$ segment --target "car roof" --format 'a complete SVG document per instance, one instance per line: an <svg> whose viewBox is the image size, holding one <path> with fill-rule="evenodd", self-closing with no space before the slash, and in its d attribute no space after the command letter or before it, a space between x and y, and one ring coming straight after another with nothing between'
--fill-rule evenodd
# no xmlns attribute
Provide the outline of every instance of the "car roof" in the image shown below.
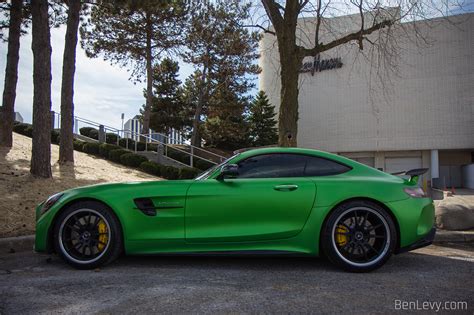
<svg viewBox="0 0 474 315"><path fill-rule="evenodd" d="M285 147L261 147L263 148L249 149L244 151L240 153L240 158L244 158L256 155L276 153L285 153L300 154L311 155L331 159L352 166L355 161L349 159L339 155L323 151L312 149L307 148Z"/></svg>

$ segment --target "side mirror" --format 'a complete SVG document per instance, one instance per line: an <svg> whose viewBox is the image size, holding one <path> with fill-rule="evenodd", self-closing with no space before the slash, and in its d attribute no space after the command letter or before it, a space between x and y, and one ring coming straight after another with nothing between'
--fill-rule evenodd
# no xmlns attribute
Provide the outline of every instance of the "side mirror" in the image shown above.
<svg viewBox="0 0 474 315"><path fill-rule="evenodd" d="M226 178L230 178L237 177L239 174L238 169L238 165L236 164L228 164L221 167L219 178L223 179Z"/></svg>

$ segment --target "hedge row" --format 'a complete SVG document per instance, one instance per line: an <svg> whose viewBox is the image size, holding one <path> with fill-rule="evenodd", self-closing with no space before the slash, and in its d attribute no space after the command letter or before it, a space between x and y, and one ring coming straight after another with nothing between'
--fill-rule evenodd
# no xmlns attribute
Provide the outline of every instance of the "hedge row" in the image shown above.
<svg viewBox="0 0 474 315"><path fill-rule="evenodd" d="M74 149L83 152L93 155L99 156L112 161L118 163L131 167L137 168L149 174L172 180L173 179L191 179L197 176L201 171L194 168L185 168L181 169L171 166L166 166L150 161L145 157L134 153L129 150L124 149L119 146L111 144L88 143L78 140L74 140Z"/></svg>
<svg viewBox="0 0 474 315"><path fill-rule="evenodd" d="M106 143L116 145L118 140L118 145L123 148L134 151L146 151L144 150L153 151L157 151L159 145L155 144L146 143L141 141L134 141L133 139L119 138L116 134L112 133L106 133ZM171 158L185 164L190 164L190 156L182 151L168 147L167 151L167 155ZM98 130L92 127L84 127L80 129L80 134L94 139L98 139ZM202 170L206 170L213 166L213 164L204 160L195 157L194 162L194 166L198 169Z"/></svg>
<svg viewBox="0 0 474 315"><path fill-rule="evenodd" d="M140 169L145 172L156 176L163 177L169 179L191 179L196 177L200 172L200 170L193 168L184 168L180 169L170 166L166 166L150 161L146 161L140 164Z"/></svg>
<svg viewBox="0 0 474 315"><path fill-rule="evenodd" d="M13 131L28 137L32 138L33 134L33 128L31 124L23 123L15 123L13 127ZM51 143L55 144L59 144L60 136L59 130L55 129L54 128L51 132Z"/></svg>

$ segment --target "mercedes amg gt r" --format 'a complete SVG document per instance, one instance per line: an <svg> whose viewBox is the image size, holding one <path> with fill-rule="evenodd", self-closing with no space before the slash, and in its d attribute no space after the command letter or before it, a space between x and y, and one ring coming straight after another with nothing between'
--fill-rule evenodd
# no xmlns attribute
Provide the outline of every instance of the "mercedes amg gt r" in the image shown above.
<svg viewBox="0 0 474 315"><path fill-rule="evenodd" d="M57 253L68 263L79 269L89 269L108 264L124 253L128 255L189 253L197 254L285 254L317 256L324 255L333 263L348 271L358 272L371 271L383 265L391 255L430 245L435 235L433 202L418 185L418 179L427 169L419 169L406 172L405 177L391 175L341 156L315 150L295 148L260 148L239 153L205 172L193 180L157 181L93 185L60 192L50 197L36 208L36 230L35 251L40 252Z"/></svg>

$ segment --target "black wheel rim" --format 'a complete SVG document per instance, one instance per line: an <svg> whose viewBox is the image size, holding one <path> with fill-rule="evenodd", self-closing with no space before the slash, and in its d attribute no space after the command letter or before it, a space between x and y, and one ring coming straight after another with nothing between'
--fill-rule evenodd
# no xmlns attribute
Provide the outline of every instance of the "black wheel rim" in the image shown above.
<svg viewBox="0 0 474 315"><path fill-rule="evenodd" d="M73 261L80 263L89 263L98 260L107 250L110 240L110 227L107 221L101 214L94 210L81 209L74 212L64 219L60 228L60 244L64 254Z"/></svg>
<svg viewBox="0 0 474 315"><path fill-rule="evenodd" d="M362 266L367 266L375 263L381 259L388 250L390 239L388 224L381 214L370 208L361 207L347 210L337 219L333 229L333 244L339 256L345 261L353 265Z"/></svg>

